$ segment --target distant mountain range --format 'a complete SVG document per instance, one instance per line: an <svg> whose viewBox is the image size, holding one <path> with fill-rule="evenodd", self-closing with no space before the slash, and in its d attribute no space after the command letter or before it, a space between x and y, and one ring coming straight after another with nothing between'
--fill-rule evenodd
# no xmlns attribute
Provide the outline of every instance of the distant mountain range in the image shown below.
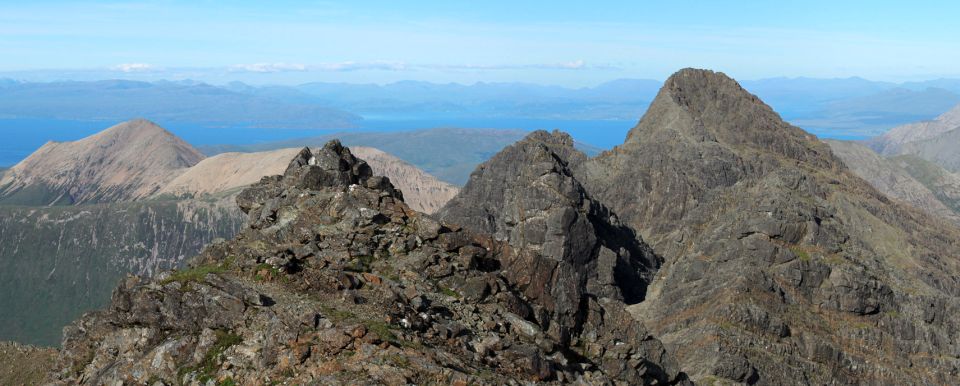
<svg viewBox="0 0 960 386"><path fill-rule="evenodd" d="M644 112L660 88L661 81L638 79L619 79L592 87L576 88L519 83L440 84L416 81L404 81L387 84L310 83L293 86L268 85L258 86L237 82L216 86L194 81L160 81L152 83L120 80L81 82L28 83L8 80L0 83L0 118L44 118L78 120L123 120L140 115L165 123L190 123L205 126L277 128L352 128L364 125L361 117L373 120L426 119L441 122L445 120L492 119L588 120L601 121L633 120ZM901 124L933 118L960 102L960 80L946 79L898 84L860 79L769 78L742 83L747 90L768 101L788 121L822 136L860 138L874 136Z"/></svg>
<svg viewBox="0 0 960 386"><path fill-rule="evenodd" d="M0 118L41 118L71 120L120 121L138 117L146 117L166 123L190 123L210 126L284 128L347 128L356 127L361 118L353 114L315 104L297 104L230 91L223 88L195 82L145 82L118 80L109 81L32 83L10 82L0 83Z"/></svg>
<svg viewBox="0 0 960 386"><path fill-rule="evenodd" d="M478 83L471 85L443 84L415 81L405 81L383 85L331 83L310 83L297 86L278 86L256 87L236 82L225 86L228 90L287 101L317 103L331 106L366 116L417 117L432 116L496 118L500 117L554 119L634 119L637 112L644 110L661 85L660 81L624 79L608 82L595 87L578 89L522 83Z"/></svg>
<svg viewBox="0 0 960 386"><path fill-rule="evenodd" d="M227 84L226 88L234 91L299 103L320 103L367 116L395 116L418 117L427 116L551 118L556 119L631 119L645 110L660 88L661 82L650 80L622 79L592 87L577 89L517 83L478 83L474 85L442 84L408 81L382 85L364 85L329 83L311 83L298 86L278 86L256 87L240 83ZM821 134L864 137L878 134L896 125L934 117L960 102L960 82L948 79L924 82L898 84L871 81L860 78L831 79L793 78L773 78L744 82L745 88L771 103L787 120Z"/></svg>

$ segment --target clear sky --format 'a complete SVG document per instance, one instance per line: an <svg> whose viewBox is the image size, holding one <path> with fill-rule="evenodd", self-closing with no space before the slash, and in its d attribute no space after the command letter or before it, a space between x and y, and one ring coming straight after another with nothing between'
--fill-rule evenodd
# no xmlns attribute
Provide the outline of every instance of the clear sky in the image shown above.
<svg viewBox="0 0 960 386"><path fill-rule="evenodd" d="M499 1L420 1L416 0L340 1L48 1L3 1L0 8L0 76L37 80L105 78L165 79L198 79L216 83L237 80L259 83L300 83L309 81L386 82L409 79L439 82L516 81L573 86L591 85L618 78L662 79L681 67L704 67L723 71L743 80L780 76L835 77L859 76L875 80L900 81L960 76L960 2L952 1L782 1Z"/></svg>

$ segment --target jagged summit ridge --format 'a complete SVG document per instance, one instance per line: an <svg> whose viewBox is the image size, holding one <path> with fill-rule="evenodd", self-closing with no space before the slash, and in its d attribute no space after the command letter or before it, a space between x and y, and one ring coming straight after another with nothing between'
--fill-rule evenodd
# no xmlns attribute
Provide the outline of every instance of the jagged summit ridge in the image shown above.
<svg viewBox="0 0 960 386"><path fill-rule="evenodd" d="M643 302L630 308L681 362L681 368L695 380L716 378L739 383L782 384L876 383L880 384L947 383L957 375L960 362L954 354L930 360L929 352L956 352L957 332L957 323L931 314L929 303L949 314L960 308L960 262L954 256L960 256L958 228L893 202L850 172L822 141L782 121L776 113L724 75L702 70L685 70L671 77L625 144L574 167L574 173L589 193L618 213L664 260ZM880 341L890 342L894 349L877 350Z"/></svg>
<svg viewBox="0 0 960 386"><path fill-rule="evenodd" d="M669 77L647 112L636 127L629 132L625 146L635 143L652 143L687 141L708 143L713 142L721 146L744 146L762 153L773 153L801 161L813 163L818 167L834 167L838 164L827 146L819 143L813 135L783 121L777 113L757 97L744 89L734 80L722 73L697 69L684 69Z"/></svg>
<svg viewBox="0 0 960 386"><path fill-rule="evenodd" d="M232 192L255 183L266 175L282 174L288 166L290 161L303 149L288 148L272 151L252 153L223 153L208 158L184 172L164 187L158 194L176 197L194 197L208 195L218 195ZM459 188L439 180L414 166L378 149L365 147L350 147L353 155L366 161L376 174L389 177L396 188L404 192L404 200L411 208L426 213L433 213L460 190Z"/></svg>
<svg viewBox="0 0 960 386"><path fill-rule="evenodd" d="M248 226L233 240L211 245L195 259L190 270L163 274L153 280L130 278L118 288L108 309L87 315L65 330L64 345L53 380L60 383L142 383L160 380L168 384L195 384L228 379L267 384L278 381L300 384L427 384L431 383L504 384L530 382L604 384L688 384L669 353L614 299L596 296L585 276L575 276L596 261L563 262L448 223L441 223L408 208L387 179L371 175L368 166L335 141L314 152L305 148L295 157L283 175L268 177L238 195L238 204L249 216Z"/></svg>

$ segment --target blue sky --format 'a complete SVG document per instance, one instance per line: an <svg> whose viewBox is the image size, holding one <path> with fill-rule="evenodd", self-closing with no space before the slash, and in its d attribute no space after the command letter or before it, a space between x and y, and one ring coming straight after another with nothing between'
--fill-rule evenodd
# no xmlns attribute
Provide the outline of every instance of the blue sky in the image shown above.
<svg viewBox="0 0 960 386"><path fill-rule="evenodd" d="M835 77L859 76L876 80L901 81L960 76L960 3L944 1L809 1L788 3L764 1L569 1L211 1L197 0L116 2L62 1L2 2L0 15L0 76L34 80L117 78L148 79L197 79L218 83L237 79L253 83L300 83L309 81L386 82L409 79L439 82L516 81L573 86L591 85L618 78L664 78L681 67L704 67L723 71L743 80L780 76Z"/></svg>

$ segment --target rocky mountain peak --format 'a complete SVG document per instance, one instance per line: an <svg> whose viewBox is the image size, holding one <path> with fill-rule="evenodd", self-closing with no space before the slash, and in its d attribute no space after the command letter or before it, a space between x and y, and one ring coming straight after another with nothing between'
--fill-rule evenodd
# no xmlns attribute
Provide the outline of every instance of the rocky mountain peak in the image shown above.
<svg viewBox="0 0 960 386"><path fill-rule="evenodd" d="M585 156L573 148L573 142L568 134L537 131L515 144L508 147L477 168L464 188L437 215L442 221L458 224L476 232L490 234L517 249L532 252L515 260L506 260L506 272L517 281L529 283L526 294L532 298L552 298L556 306L544 309L555 319L554 326L577 333L582 327L578 321L582 319L581 297L611 298L631 304L642 300L648 283L659 264L659 258L605 206L590 197L570 169L571 165L585 161ZM567 333L557 330L557 337L562 340Z"/></svg>
<svg viewBox="0 0 960 386"><path fill-rule="evenodd" d="M284 173L284 180L290 180L296 187L304 189L318 189L324 187L345 187L366 182L372 175L372 170L366 162L357 158L337 140L331 140L315 153L305 147L292 160Z"/></svg>
<svg viewBox="0 0 960 386"><path fill-rule="evenodd" d="M927 352L956 350L941 345L941 339L956 341L955 322L924 321L923 303L956 310L960 260L938 256L957 256L960 229L891 201L848 170L823 142L782 120L774 111L721 74L698 70L684 70L671 77L625 144L576 166L574 174L591 195L610 207L643 237L664 260L642 303L630 307L678 357L682 367L695 380L719 379L746 384L793 384L800 378L811 384L842 383L943 383L955 376L958 361L920 360ZM878 340L861 335L863 331L895 344L897 350L875 350ZM923 331L922 335L893 326L908 325ZM905 369L912 366L925 369L915 372Z"/></svg>
<svg viewBox="0 0 960 386"><path fill-rule="evenodd" d="M360 186L381 191L386 195L402 201L402 193L394 187L387 177L374 176L371 168L366 162L356 157L337 140L331 140L315 153L308 147L303 148L289 163L283 175L263 177L260 182L247 188L238 195L237 202L241 210L251 216L251 223L256 224L258 219L263 220L267 218L260 216L273 216L279 199L292 190L345 190L355 186Z"/></svg>
<svg viewBox="0 0 960 386"><path fill-rule="evenodd" d="M819 167L835 167L838 163L826 145L818 141L815 136L783 121L776 112L757 97L744 89L734 80L723 73L697 69L684 69L669 77L647 112L636 127L629 132L625 146L632 146L639 143L686 142L691 146L747 150L812 163Z"/></svg>

